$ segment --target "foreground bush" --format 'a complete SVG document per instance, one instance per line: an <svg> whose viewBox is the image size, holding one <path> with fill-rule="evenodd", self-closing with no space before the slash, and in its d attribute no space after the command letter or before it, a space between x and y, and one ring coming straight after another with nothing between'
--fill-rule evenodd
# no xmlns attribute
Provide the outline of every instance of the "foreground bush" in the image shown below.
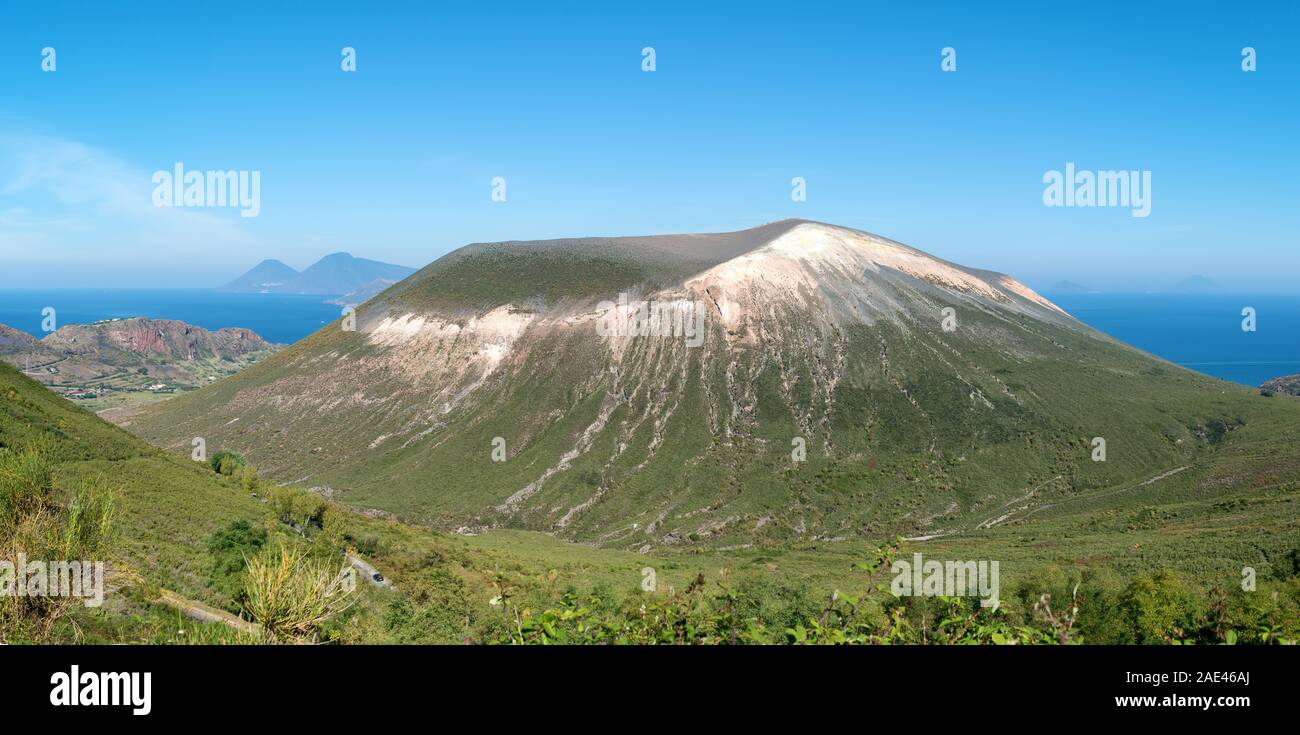
<svg viewBox="0 0 1300 735"><path fill-rule="evenodd" d="M262 628L268 641L285 642L301 640L316 640L323 623L332 616L345 610L350 604L349 597L354 590L355 578L348 566L340 568L327 561L309 558L305 550L279 542L267 545L256 555L246 559L245 608L250 618Z"/></svg>
<svg viewBox="0 0 1300 735"><path fill-rule="evenodd" d="M107 545L114 509L114 490L101 478L81 487L56 490L53 464L47 451L38 446L18 451L0 447L0 559L8 563L8 568L0 568L0 577L8 577L20 558L42 562L104 562L107 568ZM0 643L28 641L43 642L51 639L57 625L67 622L73 639L79 638L79 631L71 616L74 609L83 605L83 600L74 596L32 595L19 596L8 593L0 596ZM0 587L10 590L15 583L14 579L0 579Z"/></svg>

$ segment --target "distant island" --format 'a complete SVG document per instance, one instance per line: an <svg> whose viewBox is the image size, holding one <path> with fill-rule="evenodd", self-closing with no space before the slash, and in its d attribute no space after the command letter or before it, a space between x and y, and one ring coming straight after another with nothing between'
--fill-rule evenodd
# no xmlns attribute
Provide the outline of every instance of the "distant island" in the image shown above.
<svg viewBox="0 0 1300 735"><path fill-rule="evenodd" d="M1189 294L1211 293L1221 290L1220 284L1211 279L1197 273L1167 285L1153 285L1149 290L1156 293ZM1046 294L1061 295L1100 294L1101 290L1070 280L1061 280L1042 292Z"/></svg>
<svg viewBox="0 0 1300 735"><path fill-rule="evenodd" d="M1201 275L1192 275L1180 281L1173 287L1173 291L1179 293L1202 293L1218 289L1218 284L1212 280Z"/></svg>
<svg viewBox="0 0 1300 735"><path fill-rule="evenodd" d="M1049 294L1087 294L1100 293L1096 290L1069 280L1064 280L1057 283L1045 292Z"/></svg>
<svg viewBox="0 0 1300 735"><path fill-rule="evenodd" d="M344 251L325 256L301 273L279 260L267 259L234 280L222 286L217 290L228 292L298 294L358 297L363 296L362 301L414 273L414 268L356 257ZM339 298L340 302L354 304L359 302Z"/></svg>

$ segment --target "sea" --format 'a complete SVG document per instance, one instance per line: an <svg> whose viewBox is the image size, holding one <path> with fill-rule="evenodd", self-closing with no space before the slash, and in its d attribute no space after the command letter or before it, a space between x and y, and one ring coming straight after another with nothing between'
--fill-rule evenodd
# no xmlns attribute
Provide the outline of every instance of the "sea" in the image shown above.
<svg viewBox="0 0 1300 735"><path fill-rule="evenodd" d="M1300 294L1084 294L1047 294L1047 298L1083 322L1115 338L1174 363L1225 380L1256 386L1270 378L1300 373ZM1242 329L1247 307L1254 310L1254 331Z"/></svg>
<svg viewBox="0 0 1300 735"><path fill-rule="evenodd" d="M0 322L42 338L43 309L54 307L55 326L86 323L113 318L141 317L179 320L211 330L227 327L244 327L257 332L262 338L274 343L289 344L308 336L341 316L341 306L324 303L333 296L247 293L230 293L207 289L0 289Z"/></svg>
<svg viewBox="0 0 1300 735"><path fill-rule="evenodd" d="M1177 364L1223 379L1254 386L1270 378L1300 373L1300 294L1155 294L1080 293L1048 295L1051 300L1083 322L1122 341ZM0 322L40 337L44 307L55 307L58 326L134 316L176 319L207 328L248 327L269 341L289 345L339 318L342 308L324 302L331 296L229 293L203 289L159 289L0 289ZM1243 330L1243 309L1254 309L1255 331Z"/></svg>

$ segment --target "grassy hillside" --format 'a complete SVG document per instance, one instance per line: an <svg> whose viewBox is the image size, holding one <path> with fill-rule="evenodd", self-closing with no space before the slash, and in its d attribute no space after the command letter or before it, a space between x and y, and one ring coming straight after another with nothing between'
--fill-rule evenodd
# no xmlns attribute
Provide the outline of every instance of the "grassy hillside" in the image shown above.
<svg viewBox="0 0 1300 735"><path fill-rule="evenodd" d="M279 520L272 506L249 492L241 479L214 473L207 465L154 448L45 389L8 367L0 364L0 452L18 452L37 446L53 461L55 497L64 498L90 483L102 483L113 490L115 509L107 554L113 590L102 608L74 608L74 615L55 631L55 640L150 642L236 641L244 639L224 626L193 623L155 601L160 589L172 590L186 598L217 608L236 608L211 581L216 556L210 546L215 533L240 521L305 548L314 542L312 528L302 537ZM454 601L453 607L466 610L478 597L477 614L489 609L484 602L491 568L498 564L494 554L466 550L436 534L331 508L327 511L344 542L330 552L340 559L343 547L365 546L370 560L403 584L399 593L361 584L356 605L333 623L328 635L351 641L392 640L387 628L373 628L393 601L442 599ZM431 640L455 641L472 632L476 615L467 613L450 628L428 631ZM270 488L264 485L257 488L265 498Z"/></svg>
<svg viewBox="0 0 1300 735"><path fill-rule="evenodd" d="M224 580L213 572L230 553L213 542L242 528L336 560L344 547L374 563L397 587L359 586L351 606L322 625L322 639L341 643L566 642L887 642L1053 642L1055 632L1034 605L1044 591L1063 597L1079 581L1084 610L1071 641L1126 642L1241 637L1241 642L1289 640L1297 635L1300 561L1295 467L1252 461L1296 444L1295 424L1258 432L1235 431L1230 447L1176 475L1122 492L1097 489L983 531L896 545L896 557L1001 559L1005 603L996 614L981 610L969 599L896 598L872 592L851 615L842 605L881 580L875 541L808 541L726 551L686 548L646 554L565 543L545 534L502 530L467 538L362 516L329 503L313 511L313 495L268 486L253 477L217 475L207 465L152 448L0 365L0 455L40 444L54 459L59 496L90 482L106 483L117 494L109 557L115 583L102 609L78 609L53 632L53 641L178 643L255 642L258 638L217 623L195 623L157 601L162 588L214 608L233 609ZM280 517L281 490L322 518L319 527L302 517L301 535ZM1261 583L1257 593L1237 591L1242 565L1254 565ZM938 626L940 611L973 621L969 627ZM651 593L641 589L647 567L655 571L657 586Z"/></svg>

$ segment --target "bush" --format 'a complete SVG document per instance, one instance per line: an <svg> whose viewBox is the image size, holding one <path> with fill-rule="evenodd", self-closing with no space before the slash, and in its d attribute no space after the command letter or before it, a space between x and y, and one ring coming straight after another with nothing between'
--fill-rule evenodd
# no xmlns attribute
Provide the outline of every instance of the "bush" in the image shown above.
<svg viewBox="0 0 1300 735"><path fill-rule="evenodd" d="M236 469L233 476L240 484L242 491L249 493L255 493L262 486L262 482L258 478L255 468L248 466L241 466Z"/></svg>
<svg viewBox="0 0 1300 735"><path fill-rule="evenodd" d="M113 515L116 490L100 477L81 487L55 490L52 459L44 447L38 445L19 452L0 447L0 558L15 566L20 553L29 559L74 562L108 562L106 556ZM20 596L0 595L0 643L28 641L41 642L49 639L57 625L69 621L73 608L83 604L83 600L70 596ZM73 624L73 637L80 633ZM104 584L102 579L92 583Z"/></svg>
<svg viewBox="0 0 1300 735"><path fill-rule="evenodd" d="M209 464L213 471L226 476L233 476L239 468L246 467L248 464L242 456L233 452L222 450L213 455L209 460Z"/></svg>
<svg viewBox="0 0 1300 735"><path fill-rule="evenodd" d="M326 561L308 558L304 550L277 543L265 545L258 554L245 560L247 567L244 592L244 607L251 619L261 627L267 640L280 642L316 638L324 621L350 607L349 596L354 591L348 566L336 567Z"/></svg>
<svg viewBox="0 0 1300 735"><path fill-rule="evenodd" d="M324 527L324 516L328 506L327 502L316 493L289 486L272 486L267 489L267 494L270 505L277 518L282 522L296 526L302 531L311 526L319 529Z"/></svg>
<svg viewBox="0 0 1300 735"><path fill-rule="evenodd" d="M1164 643L1180 641L1187 636L1188 632L1198 627L1196 623L1197 611L1191 596L1180 580L1171 571L1163 570L1151 575L1142 573L1132 581L1120 596L1119 605L1132 627L1133 641L1137 643Z"/></svg>
<svg viewBox="0 0 1300 735"><path fill-rule="evenodd" d="M230 523L213 533L208 542L207 548L213 559L208 584L221 598L224 606L236 613L242 604L246 558L257 554L267 540L266 529L252 527L247 521L239 520Z"/></svg>
<svg viewBox="0 0 1300 735"><path fill-rule="evenodd" d="M374 556L382 552L383 546L381 541L376 535L368 534L358 538L350 536L345 536L345 540L351 542L358 553L364 556Z"/></svg>

